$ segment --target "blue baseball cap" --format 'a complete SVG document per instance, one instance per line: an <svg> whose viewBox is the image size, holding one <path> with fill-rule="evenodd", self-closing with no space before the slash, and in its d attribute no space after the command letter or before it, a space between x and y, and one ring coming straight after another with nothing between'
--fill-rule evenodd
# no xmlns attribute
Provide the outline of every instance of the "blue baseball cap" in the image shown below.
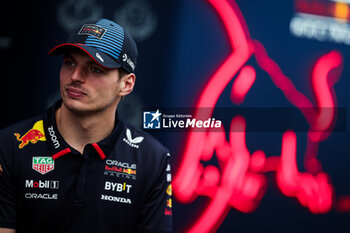
<svg viewBox="0 0 350 233"><path fill-rule="evenodd" d="M120 25L107 19L101 19L96 21L87 23L80 25L73 30L69 36L67 42L62 44L58 45L49 51L49 55L59 55L65 52L67 48L76 47L86 52L96 63L107 69L122 68L129 72L133 73L136 67L136 61L138 53L136 43L129 33L124 30Z"/></svg>

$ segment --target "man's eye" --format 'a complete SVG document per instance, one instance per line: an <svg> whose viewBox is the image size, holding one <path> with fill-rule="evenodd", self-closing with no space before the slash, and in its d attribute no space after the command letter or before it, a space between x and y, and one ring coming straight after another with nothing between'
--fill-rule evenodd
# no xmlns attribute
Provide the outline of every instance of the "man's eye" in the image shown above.
<svg viewBox="0 0 350 233"><path fill-rule="evenodd" d="M90 67L90 71L94 73L102 73L103 72L102 69L99 68L95 66L91 66L93 67Z"/></svg>
<svg viewBox="0 0 350 233"><path fill-rule="evenodd" d="M64 65L69 67L74 65L75 64L71 61L67 60L65 62L64 60Z"/></svg>

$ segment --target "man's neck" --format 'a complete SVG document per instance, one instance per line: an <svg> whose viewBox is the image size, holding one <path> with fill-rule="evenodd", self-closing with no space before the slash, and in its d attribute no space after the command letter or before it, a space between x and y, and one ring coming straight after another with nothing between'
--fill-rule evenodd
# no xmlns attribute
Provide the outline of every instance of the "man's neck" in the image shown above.
<svg viewBox="0 0 350 233"><path fill-rule="evenodd" d="M62 102L62 106L56 112L56 117L57 127L60 133L66 142L75 149L82 153L86 145L90 143L95 143L100 141L107 137L112 131L114 127L115 123L115 111L109 111L101 113L92 114L87 116L83 116L75 114L65 107Z"/></svg>

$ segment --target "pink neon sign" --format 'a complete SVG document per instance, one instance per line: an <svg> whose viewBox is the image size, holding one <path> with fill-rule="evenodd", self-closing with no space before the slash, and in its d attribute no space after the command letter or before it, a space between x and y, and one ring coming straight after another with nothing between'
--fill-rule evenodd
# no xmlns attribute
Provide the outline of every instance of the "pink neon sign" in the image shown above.
<svg viewBox="0 0 350 233"><path fill-rule="evenodd" d="M282 71L276 62L269 57L264 47L259 41L251 39L243 17L235 2L229 3L224 0L208 0L217 12L224 25L232 50L230 54L205 85L199 96L196 108L206 108L213 109L204 115L196 110L194 117L207 119L211 116L220 95L235 76L231 92L231 99L234 104L238 105L244 102L245 97L256 80L256 72L254 68L245 64L249 58L254 56L260 68L268 73L276 87L280 89L288 101L302 112L310 127L307 137L307 145L304 164L306 172L300 172L296 165L297 142L296 135L293 131L288 131L283 134L281 141L281 156L267 156L263 150L250 152L246 145L246 122L243 116L237 116L232 119L230 127L229 140L227 140L223 129L219 132L190 132L187 137L182 160L173 182L175 199L183 203L189 203L199 196L205 196L211 198L208 206L188 231L192 233L213 232L218 228L231 207L246 213L253 212L258 206L267 188L267 180L264 173L272 171L276 172L277 184L283 194L297 199L301 205L309 209L309 211L316 214L329 212L334 204L334 190L329 176L323 171L321 163L317 158L319 144L328 138L335 123L337 102L333 86L340 77L340 72L330 73L335 69L341 71L343 63L342 55L337 51L332 51L320 57L313 68L311 83L316 100L315 104L298 90L287 76ZM337 209L348 212L350 204L349 198L343 197ZM220 167L211 165L205 166L200 162L210 160L215 152Z"/></svg>

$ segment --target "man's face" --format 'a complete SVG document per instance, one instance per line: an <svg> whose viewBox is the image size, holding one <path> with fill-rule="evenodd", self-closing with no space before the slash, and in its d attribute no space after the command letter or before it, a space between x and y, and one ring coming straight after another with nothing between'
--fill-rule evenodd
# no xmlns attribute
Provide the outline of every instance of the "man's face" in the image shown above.
<svg viewBox="0 0 350 233"><path fill-rule="evenodd" d="M114 110L120 99L120 92L122 83L120 79L118 70L116 69L109 70L103 68L96 63L84 52L76 49L73 49L65 53L60 73L60 89L64 105L73 112L81 114L90 114L96 112L101 112L107 110Z"/></svg>

